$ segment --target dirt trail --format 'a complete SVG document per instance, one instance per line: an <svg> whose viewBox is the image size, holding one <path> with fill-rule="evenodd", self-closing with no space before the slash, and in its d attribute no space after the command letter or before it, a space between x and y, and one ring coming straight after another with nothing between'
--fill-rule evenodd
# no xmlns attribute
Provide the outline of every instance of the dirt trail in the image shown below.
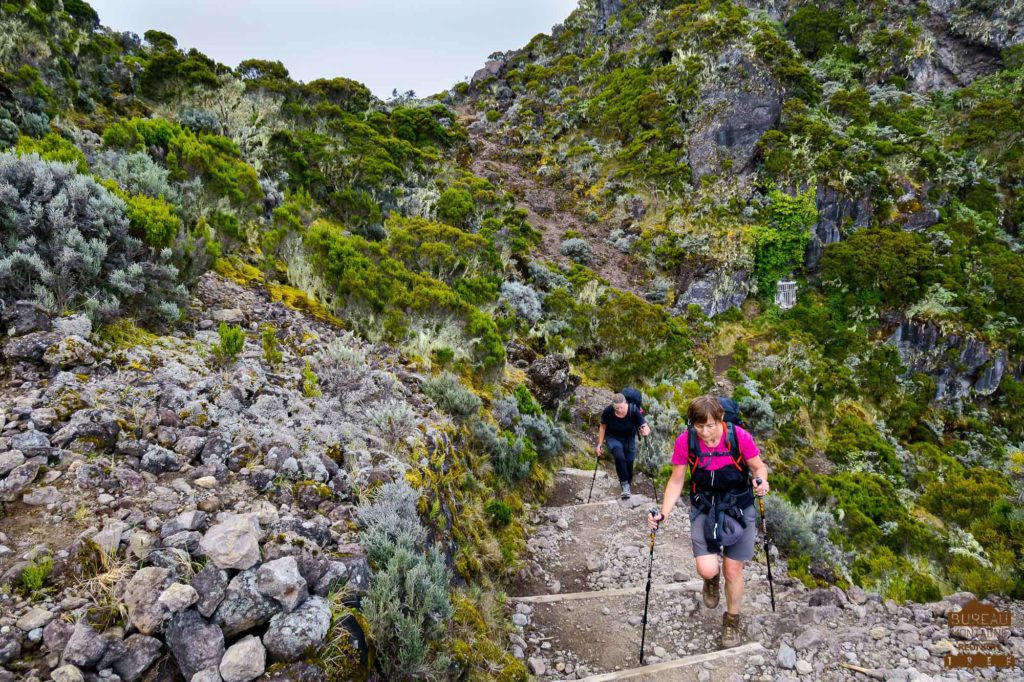
<svg viewBox="0 0 1024 682"><path fill-rule="evenodd" d="M486 178L515 197L516 207L525 210L529 223L543 235L540 250L544 258L564 265L571 263L560 251L565 232L571 229L581 233L592 249L594 255L588 266L615 288L642 296L649 278L645 273L643 264L619 250L607 241L611 232L619 226L615 221L588 222L571 210L573 202L568 188L536 176L512 144L475 131L470 131L470 145L474 156L469 169L477 176ZM460 122L468 128L477 118L475 113L461 111Z"/></svg>

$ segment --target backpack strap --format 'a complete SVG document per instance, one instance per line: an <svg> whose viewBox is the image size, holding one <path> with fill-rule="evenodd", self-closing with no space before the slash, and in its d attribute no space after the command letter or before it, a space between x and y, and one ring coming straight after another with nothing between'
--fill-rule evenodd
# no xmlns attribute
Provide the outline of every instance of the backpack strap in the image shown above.
<svg viewBox="0 0 1024 682"><path fill-rule="evenodd" d="M745 459L739 449L738 442L738 438L735 432L735 428L733 424L727 423L727 437L730 450L729 451L731 457L734 465L738 470L743 471L747 469Z"/></svg>
<svg viewBox="0 0 1024 682"><path fill-rule="evenodd" d="M688 465L690 474L691 488L692 492L696 493L696 487L694 477L697 469L699 457L699 447L698 436L695 429L692 426L687 429L688 445Z"/></svg>

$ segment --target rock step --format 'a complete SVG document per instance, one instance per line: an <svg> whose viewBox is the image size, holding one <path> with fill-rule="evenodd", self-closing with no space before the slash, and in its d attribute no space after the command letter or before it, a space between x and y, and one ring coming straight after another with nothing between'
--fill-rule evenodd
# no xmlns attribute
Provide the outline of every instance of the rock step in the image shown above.
<svg viewBox="0 0 1024 682"><path fill-rule="evenodd" d="M619 498L620 487L613 467L607 460L603 460L595 478L593 470L570 468L563 468L556 473L553 485L547 497L547 506L551 507L570 506L587 502L589 497L591 502ZM654 497L654 490L649 480L642 474L637 473L633 487L635 492ZM591 495L591 484L594 490Z"/></svg>
<svg viewBox="0 0 1024 682"><path fill-rule="evenodd" d="M764 653L765 649L760 643L752 642L732 648L715 651L625 670L593 675L583 678L584 682L611 682L617 680L634 680L638 682L661 682L689 680L691 676L684 675L685 668L714 662L717 675L723 675L723 662L728 659ZM696 679L698 671L692 670L692 678ZM738 667L742 670L743 664L741 660Z"/></svg>
<svg viewBox="0 0 1024 682"><path fill-rule="evenodd" d="M569 601L576 601L584 599L606 598L644 593L646 589L646 584L642 586L605 590L515 597L511 597L511 601L533 604L548 604ZM703 584L702 580L691 580L685 582L666 584L655 584L651 586L652 594L659 593L687 591L697 592L702 589Z"/></svg>
<svg viewBox="0 0 1024 682"><path fill-rule="evenodd" d="M522 630L522 638L528 643L526 657L541 657L548 662L549 679L562 679L562 674L550 669L560 664L568 671L582 671L586 674L613 672L638 664L645 596L644 587L555 595L538 595L513 599L515 613L513 620ZM705 609L700 602L700 581L652 586L649 603L645 650L651 664L713 652L718 649L723 607L712 610ZM744 627L744 639L752 639Z"/></svg>
<svg viewBox="0 0 1024 682"><path fill-rule="evenodd" d="M635 495L627 500L613 499L585 505L541 509L533 515L527 546L526 568L511 593L515 596L635 587L645 585L650 555L649 548L650 537L646 519L652 501L644 495ZM681 509L661 527L656 540L652 580L657 583L673 583L697 578L689 538L689 521L686 509Z"/></svg>

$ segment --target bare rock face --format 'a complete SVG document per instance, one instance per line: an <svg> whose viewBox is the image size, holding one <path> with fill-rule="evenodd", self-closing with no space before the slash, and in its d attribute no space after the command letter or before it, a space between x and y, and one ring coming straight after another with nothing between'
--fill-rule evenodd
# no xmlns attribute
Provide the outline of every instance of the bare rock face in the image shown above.
<svg viewBox="0 0 1024 682"><path fill-rule="evenodd" d="M937 380L936 401L951 401L968 397L971 392L982 395L991 395L998 387L1007 368L1008 362L1006 351L1001 349L993 352L986 343L977 339L953 334L945 334L934 324L904 320L889 339L889 343L896 347L903 363L912 372L925 372Z"/></svg>
<svg viewBox="0 0 1024 682"><path fill-rule="evenodd" d="M0 311L0 330L4 331L11 336L20 336L39 331L50 331L52 327L50 315L43 308L32 302L23 300L14 302Z"/></svg>
<svg viewBox="0 0 1024 682"><path fill-rule="evenodd" d="M776 125L781 114L782 88L766 67L753 61L738 50L731 50L724 53L717 64L724 74L715 80L715 85L702 93L694 115L695 127L690 136L688 154L694 184L699 184L703 176L725 172L734 175L744 174L750 167L756 145L764 133Z"/></svg>
<svg viewBox="0 0 1024 682"><path fill-rule="evenodd" d="M546 407L553 407L559 402L569 397L580 383L582 379L570 372L568 360L563 355L555 353L538 359L529 366L528 376L542 405Z"/></svg>
<svg viewBox="0 0 1024 682"><path fill-rule="evenodd" d="M808 269L813 271L818 269L825 246L840 241L843 227L848 226L851 230L869 226L873 209L868 198L858 198L849 197L828 186L818 186L816 193L816 206L818 213L818 221L811 230L811 236L805 255L805 264Z"/></svg>

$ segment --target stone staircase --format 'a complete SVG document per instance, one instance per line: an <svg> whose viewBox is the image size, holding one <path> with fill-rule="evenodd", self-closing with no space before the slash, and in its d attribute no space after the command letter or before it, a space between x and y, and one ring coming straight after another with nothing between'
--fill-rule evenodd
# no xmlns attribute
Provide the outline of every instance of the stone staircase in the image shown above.
<svg viewBox="0 0 1024 682"><path fill-rule="evenodd" d="M512 590L514 621L522 629L520 643L532 673L540 680L633 680L652 682L742 679L750 658L768 656L761 644L752 640L734 649L717 649L725 598L716 610L707 610L699 599L702 582L696 572L689 544L689 524L684 504L659 531L655 546L644 666L640 666L639 655L650 542L645 520L649 508L655 506L649 481L636 480L634 496L628 500L619 500L617 480L599 469L591 502L586 502L594 472L564 468L558 473L548 506L535 511L526 567ZM759 584L759 568L751 571L744 611L769 611L766 585Z"/></svg>

